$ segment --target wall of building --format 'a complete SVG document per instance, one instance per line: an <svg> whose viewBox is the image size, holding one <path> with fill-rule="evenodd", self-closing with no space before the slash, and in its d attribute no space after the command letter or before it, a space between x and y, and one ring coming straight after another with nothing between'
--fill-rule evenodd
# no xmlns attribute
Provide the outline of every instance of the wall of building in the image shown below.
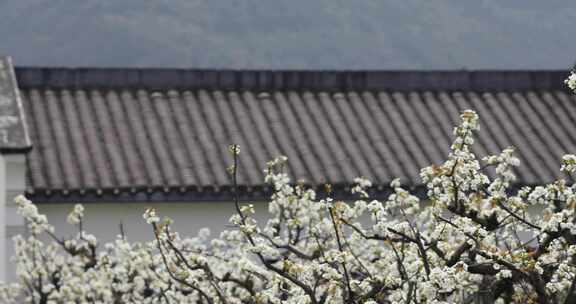
<svg viewBox="0 0 576 304"><path fill-rule="evenodd" d="M142 216L146 208L155 208L158 215L162 217L167 216L174 220L174 228L184 236L195 236L200 229L206 227L210 229L212 238L218 236L221 231L232 228L228 221L235 212L234 202L228 201L226 202L180 202L134 203L118 202L90 203L82 204L85 208L85 216L83 224L85 231L94 235L103 243L115 240L120 233L120 224L122 224L125 234L129 240L137 242L153 240L152 227L145 222ZM42 203L37 205L39 212L47 216L49 223L53 225L57 236L64 238L75 236L78 232L78 228L67 223L66 219L75 204L63 203ZM7 256L13 256L13 247L11 243L11 237L19 233L26 234L22 219L17 213L14 203L8 202L7 215L9 224L7 230ZM268 218L268 202L254 202L255 212L254 216L260 223L264 224ZM9 280L15 280L15 271L14 264L10 263L7 270Z"/></svg>
<svg viewBox="0 0 576 304"><path fill-rule="evenodd" d="M120 223L122 223L127 238L131 241L146 241L153 240L152 230L142 217L145 209L150 207L155 208L160 216L167 216L174 220L174 228L184 236L195 236L200 229L206 227L210 229L212 237L218 236L221 231L232 228L228 222L230 216L234 214L235 210L233 202L183 202L175 203L92 203L84 204L85 210L84 228L89 233L93 234L102 242L114 241L120 233ZM71 225L66 222L67 215L74 206L73 204L57 203L53 204L37 204L40 213L47 215L49 221L55 228L56 234L61 237L71 237L78 233L77 227ZM25 233L20 216L16 214L13 204L8 204L7 215L9 224L6 231L8 237L18 233ZM256 213L254 217L261 223L265 223L268 217L267 202L254 202ZM8 264L8 280L14 280L14 264ZM7 254L12 255L12 246L8 246ZM369 223L368 215L360 221ZM522 234L521 238L528 240L530 236ZM0 178L0 188L4 184ZM533 214L539 210L531 210Z"/></svg>
<svg viewBox="0 0 576 304"><path fill-rule="evenodd" d="M174 220L175 229L185 236L195 236L199 229L206 227L210 229L212 236L218 236L221 231L230 228L228 221L230 217L235 211L233 202L186 202L172 203L95 203L83 204L85 208L85 214L84 227L87 232L93 234L103 243L113 241L120 233L120 223L122 223L125 233L130 241L145 241L152 240L153 236L151 228L141 216L147 207L154 207L159 215L169 217ZM5 219L6 227L3 233L4 225L0 225L0 236L6 235L0 254L4 254L1 260L6 267L0 273L5 274L4 280L12 281L16 279L14 263L10 263L10 258L14 252L12 237L18 234L26 234L23 219L16 213L16 207L13 202L13 197L22 192L8 191L8 195L3 195L6 215ZM74 204L55 203L57 204L37 204L40 213L47 215L49 222L54 226L57 235L64 238L74 236L78 233L77 227L66 223L67 216ZM255 218L263 222L267 219L267 203L263 202L254 203L256 211ZM0 174L0 194L4 189L4 185L10 185L9 179L5 184L4 175ZM0 170L5 163L2 158L0 162ZM4 210L0 207L0 215Z"/></svg>
<svg viewBox="0 0 576 304"><path fill-rule="evenodd" d="M0 225L0 280L10 279L13 278L15 270L14 264L10 262L10 258L13 254L12 237L17 234L21 234L25 232L23 219L17 215L14 199L17 195L24 193L25 187L25 173L26 171L25 156L21 154L6 154L0 156L0 219L2 219L2 225Z"/></svg>
<svg viewBox="0 0 576 304"><path fill-rule="evenodd" d="M4 155L0 154L0 219L3 219L0 224L0 280L4 280L6 271L5 267L6 263L6 246L8 245L5 239L6 235L5 225L7 218L5 214L6 206L8 197L6 189L6 164L5 160Z"/></svg>
<svg viewBox="0 0 576 304"><path fill-rule="evenodd" d="M235 211L233 202L188 202L170 203L94 203L84 204L85 210L84 228L88 232L95 235L98 239L106 241L114 240L120 232L120 224L122 223L126 236L132 241L144 241L153 239L151 227L145 221L142 216L146 208L153 207L161 217L166 216L174 220L175 229L185 235L195 235L199 229L205 227L209 228L213 236L217 236L222 230L231 228L227 221ZM66 218L69 212L73 208L73 204L38 204L39 211L47 216L50 223L55 226L56 232L61 236L73 236L78 232L77 228L67 223ZM255 217L265 221L267 211L267 203L254 203L257 213Z"/></svg>

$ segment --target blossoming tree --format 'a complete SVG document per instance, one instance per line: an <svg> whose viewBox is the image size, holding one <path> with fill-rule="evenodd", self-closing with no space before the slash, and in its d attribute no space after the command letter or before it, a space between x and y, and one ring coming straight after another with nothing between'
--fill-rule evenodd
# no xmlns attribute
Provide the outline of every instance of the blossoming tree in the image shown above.
<svg viewBox="0 0 576 304"><path fill-rule="evenodd" d="M511 184L515 178L512 168L520 164L511 147L497 155L480 158L471 152L475 132L479 129L478 116L471 110L461 114L461 123L454 131L454 140L446 162L421 169L421 177L427 186L427 200L422 200L403 189L399 179L391 183L392 193L386 201L370 200L367 190L371 182L359 177L352 191L359 197L353 202L336 201L329 197L319 198L313 190L291 183L284 169L287 158L281 157L267 163L266 180L274 189L269 206L269 221L259 224L253 217L253 206L234 200L235 211L230 220L234 228L211 240L204 229L195 237L185 237L173 230L171 220L162 218L152 209L146 210L143 217L151 226L151 240L146 243L131 243L122 236L112 243L102 245L82 227L83 207L76 205L67 220L78 227L78 235L71 239L61 239L32 203L22 196L16 199L20 214L26 219L30 235L15 237L18 283L4 285L0 290L0 299L5 303L27 302L34 303L313 303L576 303L576 187L562 180L549 184L512 191ZM561 170L567 173L576 172L576 155L565 155L561 161ZM233 161L229 171L235 186L239 147L233 144L230 148ZM576 76L572 75L566 83L576 90ZM485 172L493 166L495 174L491 179ZM538 207L543 212L528 212Z"/></svg>

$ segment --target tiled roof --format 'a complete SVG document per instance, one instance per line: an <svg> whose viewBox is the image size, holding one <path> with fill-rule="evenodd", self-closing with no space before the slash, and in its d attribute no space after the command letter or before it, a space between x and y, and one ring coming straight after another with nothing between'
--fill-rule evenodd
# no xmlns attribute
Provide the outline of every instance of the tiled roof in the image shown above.
<svg viewBox="0 0 576 304"><path fill-rule="evenodd" d="M444 160L451 141L453 128L462 109L472 108L480 114L482 128L474 150L480 154L495 153L508 146L516 146L521 162L518 184L539 184L559 177L559 159L562 154L576 151L576 98L563 88L566 72L543 71L481 72L309 72L164 70L144 69L81 69L17 68L17 75L25 107L34 148L28 157L29 189L37 201L90 201L205 200L230 198L230 181L225 168L231 163L226 147L231 143L239 143L242 149L239 179L243 197L255 199L264 197L269 189L263 187L263 168L267 160L282 154L289 158L289 171L293 177L318 187L329 181L339 191L347 190L356 176L364 176L375 182L374 195L386 193L389 182L396 177L417 190L422 188L418 169Z"/></svg>

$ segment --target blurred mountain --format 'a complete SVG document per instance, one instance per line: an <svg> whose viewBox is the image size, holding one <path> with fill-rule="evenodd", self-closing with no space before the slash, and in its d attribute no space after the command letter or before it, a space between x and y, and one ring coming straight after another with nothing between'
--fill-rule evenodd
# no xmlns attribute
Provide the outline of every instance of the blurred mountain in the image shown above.
<svg viewBox="0 0 576 304"><path fill-rule="evenodd" d="M1 0L0 5L0 54L12 55L18 65L69 66L129 66L258 68L311 69L510 69L569 68L576 59L576 2L572 0L499 0L354 0L111 0Z"/></svg>

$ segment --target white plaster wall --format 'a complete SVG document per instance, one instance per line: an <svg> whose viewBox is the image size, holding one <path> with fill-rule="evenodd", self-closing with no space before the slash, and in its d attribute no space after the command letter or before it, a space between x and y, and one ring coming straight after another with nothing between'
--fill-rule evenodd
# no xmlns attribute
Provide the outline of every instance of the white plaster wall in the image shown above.
<svg viewBox="0 0 576 304"><path fill-rule="evenodd" d="M6 276L5 261L6 257L7 245L8 245L5 240L6 234L5 230L7 218L5 214L5 207L7 202L6 179L6 167L4 155L0 155L0 281L5 280Z"/></svg>
<svg viewBox="0 0 576 304"><path fill-rule="evenodd" d="M93 234L102 242L113 241L120 233L119 225L122 221L127 236L130 241L148 241L153 239L151 228L142 217L144 210L149 207L155 208L160 216L168 216L174 220L175 229L184 236L195 236L200 228L206 227L210 228L212 238L222 231L230 228L228 221L231 215L235 213L234 202L195 202L163 203L116 203L92 203L84 204L85 212L84 227L87 232ZM65 219L74 204L55 203L57 204L38 204L39 211L47 216L50 223L55 226L56 234L61 237L73 236L78 232L76 227L68 224ZM16 214L15 209L9 206L8 210L9 225L7 231L9 236L21 233L25 233L20 216ZM256 213L254 217L263 225L268 217L266 201L254 203ZM13 264L9 263L7 268L9 273L8 279L14 280L14 271ZM368 216L360 221L370 223ZM4 184L0 176L0 188ZM9 246L8 251L11 255L12 246ZM522 236L528 240L528 236Z"/></svg>
<svg viewBox="0 0 576 304"><path fill-rule="evenodd" d="M119 226L122 222L126 235L130 241L145 241L153 239L152 229L141 216L147 207L153 207L161 217L167 216L174 220L174 228L184 236L195 236L199 229L206 227L210 229L212 237L217 237L222 230L231 229L228 219L235 213L234 202L189 202L171 203L92 203L84 204L85 210L84 228L89 233L94 234L100 241L112 241L120 234ZM38 204L39 212L46 215L50 223L55 226L56 234L61 237L69 237L78 234L77 227L67 223L66 218L74 204L57 204ZM254 203L256 213L253 217L263 226L268 218L267 201ZM12 223L21 219L15 212L9 209ZM367 213L359 221L365 224L373 223ZM22 227L19 231L16 226L9 226L16 233L26 232ZM541 212L541 208L531 208L529 213L534 214ZM528 235L522 234L522 238L528 240Z"/></svg>
<svg viewBox="0 0 576 304"><path fill-rule="evenodd" d="M0 279L5 280L11 280L14 278L15 270L14 264L10 262L10 258L13 254L13 249L12 236L24 233L23 219L16 214L16 208L14 202L14 197L23 193L25 189L25 175L26 171L25 156L16 154L0 155L0 194L0 215L2 220L2 224L0 228Z"/></svg>
<svg viewBox="0 0 576 304"><path fill-rule="evenodd" d="M153 237L151 228L142 217L144 210L149 207L154 207L160 216L167 216L174 220L175 229L185 236L196 235L198 230L204 227L209 227L213 237L217 236L222 230L230 228L228 221L230 217L235 211L233 202L184 202L180 203L92 203L84 204L85 210L84 228L88 232L95 235L98 239L106 241L114 240L120 232L119 223L123 224L126 235L130 241L140 241L151 240ZM54 225L58 236L69 236L77 234L77 228L68 224L66 218L73 205L69 204L38 204L39 212L47 215L49 222ZM265 221L267 212L267 203L254 203L256 211L256 218Z"/></svg>
<svg viewBox="0 0 576 304"><path fill-rule="evenodd" d="M184 236L195 236L199 229L206 227L210 229L212 237L218 236L221 231L230 228L228 221L230 217L235 211L233 202L203 202L157 203L92 203L82 204L85 208L85 218L83 223L85 231L94 235L103 243L115 240L120 232L119 226L122 222L126 235L130 241L145 241L154 240L151 228L142 217L146 208L151 207L155 208L160 216L168 216L174 220L175 229ZM45 214L50 222L55 228L56 235L63 237L75 236L78 232L77 227L71 225L66 222L67 215L75 204L61 203L53 204L37 204L40 213ZM14 204L10 201L7 208L6 251L5 259L9 259L13 254L12 236L19 234L26 234L22 218L18 215ZM256 213L255 218L264 223L267 218L267 203L263 202L254 203ZM6 279L12 281L16 280L14 263L7 262ZM0 188L5 184L0 176ZM1 230L5 225L0 225Z"/></svg>

